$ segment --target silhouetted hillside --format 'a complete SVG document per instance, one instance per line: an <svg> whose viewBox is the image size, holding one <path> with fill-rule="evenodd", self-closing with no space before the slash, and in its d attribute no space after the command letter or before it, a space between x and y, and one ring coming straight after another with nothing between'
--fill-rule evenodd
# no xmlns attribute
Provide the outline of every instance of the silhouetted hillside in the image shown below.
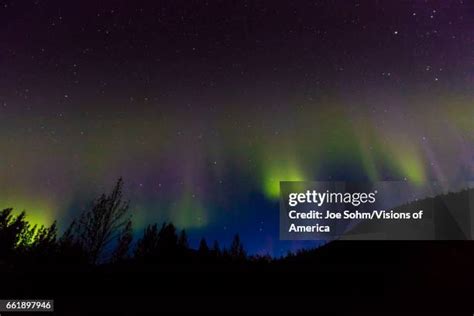
<svg viewBox="0 0 474 316"><path fill-rule="evenodd" d="M472 240L474 231L472 219L474 207L471 201L474 201L474 189L468 189L458 192L439 195L435 197L426 198L401 205L395 208L393 212L400 213L412 213L423 210L423 220L417 220L403 221L395 220L366 220L360 222L342 238L347 240L356 239L361 239L368 240L372 239L403 240Z"/></svg>

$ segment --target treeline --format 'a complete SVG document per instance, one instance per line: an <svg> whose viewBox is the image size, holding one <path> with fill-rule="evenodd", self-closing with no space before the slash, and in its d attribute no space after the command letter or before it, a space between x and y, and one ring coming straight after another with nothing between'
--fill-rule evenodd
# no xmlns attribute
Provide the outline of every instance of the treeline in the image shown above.
<svg viewBox="0 0 474 316"><path fill-rule="evenodd" d="M189 245L185 230L179 231L172 223L156 224L147 225L139 239L134 241L132 231L132 218L130 213L129 202L124 200L123 193L123 182L120 178L110 194L104 194L95 200L91 208L86 210L70 224L63 234L59 236L56 222L49 227L33 225L28 222L25 212L15 216L11 208L0 211L0 263L6 263L15 264L19 263L72 264L99 264L110 263L115 264L135 262L139 263L182 262L206 262L229 261L234 262L269 261L270 257L252 257L248 256L238 235L235 236L229 248L221 248L216 240L210 246L205 239L201 239L198 249L192 249Z"/></svg>

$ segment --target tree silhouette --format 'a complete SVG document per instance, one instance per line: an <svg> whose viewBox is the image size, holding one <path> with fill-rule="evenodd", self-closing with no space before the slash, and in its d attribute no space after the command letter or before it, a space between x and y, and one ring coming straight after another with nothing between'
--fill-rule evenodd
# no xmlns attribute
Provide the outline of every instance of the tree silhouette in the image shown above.
<svg viewBox="0 0 474 316"><path fill-rule="evenodd" d="M117 245L112 255L112 261L114 262L118 262L123 260L127 258L133 238L132 231L132 222L133 221L129 220L118 237L117 244Z"/></svg>
<svg viewBox="0 0 474 316"><path fill-rule="evenodd" d="M238 234L237 233L234 237L230 247L229 255L230 255L232 259L238 260L242 260L246 258L246 253L244 249L243 245Z"/></svg>
<svg viewBox="0 0 474 316"><path fill-rule="evenodd" d="M44 251L53 247L56 241L57 235L57 226L55 221L49 228L42 226L38 231L33 242L33 247L34 247L41 251Z"/></svg>
<svg viewBox="0 0 474 316"><path fill-rule="evenodd" d="M176 259L177 252L178 246L178 237L176 233L176 227L171 223L164 223L159 233L158 246L158 256L167 261Z"/></svg>
<svg viewBox="0 0 474 316"><path fill-rule="evenodd" d="M73 221L59 239L57 243L58 252L58 259L57 257L59 263L85 263L89 261L88 255L78 240L75 235L76 225L76 221Z"/></svg>
<svg viewBox="0 0 474 316"><path fill-rule="evenodd" d="M178 240L178 247L185 250L189 248L189 244L187 235L185 230L183 229L180 234Z"/></svg>
<svg viewBox="0 0 474 316"><path fill-rule="evenodd" d="M24 231L29 226L25 219L25 212L23 212L17 216L12 215L13 208L7 208L0 212L0 259L6 259L12 256L14 251L17 246Z"/></svg>
<svg viewBox="0 0 474 316"><path fill-rule="evenodd" d="M136 259L142 260L151 259L157 256L159 236L158 231L157 224L152 224L154 225L149 225L145 228L144 232L143 237L139 239L136 246L134 255Z"/></svg>
<svg viewBox="0 0 474 316"><path fill-rule="evenodd" d="M0 212L0 260L11 258L16 261L24 259L36 261L50 259L54 257L56 246L56 239L57 231L55 222L49 227L33 225L29 224L26 218L26 213L22 212L17 216L13 216L11 207Z"/></svg>
<svg viewBox="0 0 474 316"><path fill-rule="evenodd" d="M20 230L18 235L18 239L15 246L17 248L22 252L26 252L32 243L33 243L34 239L37 229L37 225L30 225L26 220L25 223L23 227L24 228ZM45 227L43 226L40 228L42 229Z"/></svg>
<svg viewBox="0 0 474 316"><path fill-rule="evenodd" d="M155 261L159 260L164 261L174 261L182 258L186 253L188 249L188 243L186 233L181 232L180 237L177 236L175 226L171 223L164 223L158 232L157 224L147 226L145 230L142 238L138 240L135 252L135 257L140 260L151 261Z"/></svg>
<svg viewBox="0 0 474 316"><path fill-rule="evenodd" d="M222 255L221 252L220 246L218 241L216 240L215 240L212 247L211 252L211 253L214 257L218 257Z"/></svg>
<svg viewBox="0 0 474 316"><path fill-rule="evenodd" d="M198 251L199 256L203 257L207 257L209 254L209 248L205 239L203 237L200 241Z"/></svg>
<svg viewBox="0 0 474 316"><path fill-rule="evenodd" d="M49 262L53 260L56 254L57 246L57 230L56 221L49 227L41 226L39 229L33 228L29 230L31 235L31 237L28 242L24 244L24 248L29 259L30 259L36 262Z"/></svg>
<svg viewBox="0 0 474 316"><path fill-rule="evenodd" d="M120 177L110 195L103 195L96 200L92 208L82 213L78 221L74 223L73 237L85 251L91 263L97 263L103 253L105 248L119 235L122 229L126 226L129 221L127 217L129 206L128 202L123 201L123 181Z"/></svg>

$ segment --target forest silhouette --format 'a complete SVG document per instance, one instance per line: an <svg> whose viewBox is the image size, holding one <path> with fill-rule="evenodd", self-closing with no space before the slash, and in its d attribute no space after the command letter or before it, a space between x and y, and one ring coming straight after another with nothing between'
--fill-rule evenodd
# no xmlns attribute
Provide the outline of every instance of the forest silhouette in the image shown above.
<svg viewBox="0 0 474 316"><path fill-rule="evenodd" d="M123 180L119 179L110 194L104 194L94 201L93 206L85 211L72 221L63 234L59 235L56 222L49 226L43 226L33 225L28 222L25 211L15 216L11 207L0 211L0 263L57 264L69 263L89 265L104 264L116 264L128 261L135 261L140 263L183 262L196 260L205 261L228 261L237 262L261 260L270 260L269 256L248 257L238 234L234 236L230 247L221 249L217 240L209 247L205 238L201 239L198 250L192 249L189 245L188 238L185 230L180 231L171 223L163 223L160 227L157 223L148 225L144 230L142 235L133 246L132 216L130 211L129 202L124 200L123 193Z"/></svg>
<svg viewBox="0 0 474 316"><path fill-rule="evenodd" d="M281 258L248 255L237 233L227 249L214 240L211 245L202 237L197 249L190 248L186 230L180 230L171 223L149 224L134 241L132 216L129 203L123 196L123 182L121 178L110 193L102 195L60 234L56 222L47 227L29 224L25 211L15 216L11 208L0 211L0 270L2 274L0 297L45 297L62 298L65 310L76 303L67 298L82 296L140 296L144 295L179 296L245 294L312 295L325 302L338 303L342 295L349 304L367 297L380 297L379 305L401 294L432 298L448 291L460 297L474 292L473 280L474 248L472 241L334 241L314 249L303 249ZM456 205L455 201L464 201L473 195L473 189L415 202L418 206L441 199L444 204ZM88 310L92 305L85 304L76 311ZM179 307L185 310L192 309L192 304ZM107 312L111 306L100 304Z"/></svg>

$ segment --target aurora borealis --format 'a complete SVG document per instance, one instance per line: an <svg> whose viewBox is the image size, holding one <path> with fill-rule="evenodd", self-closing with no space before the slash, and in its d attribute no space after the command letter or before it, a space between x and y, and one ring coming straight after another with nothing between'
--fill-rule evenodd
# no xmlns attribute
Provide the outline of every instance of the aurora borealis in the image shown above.
<svg viewBox="0 0 474 316"><path fill-rule="evenodd" d="M474 4L469 1L288 1L114 1L31 1L0 1L0 208L13 207L18 211L26 210L32 222L49 224L55 219L66 224L100 193L110 190L116 178L123 177L134 215L135 229L141 229L148 223L170 220L190 233L194 245L201 236L226 243L238 231L250 252L279 254L300 245L278 241L278 207L279 181L344 179L383 180L405 180L417 185L436 180L447 190L453 190L474 177Z"/></svg>

